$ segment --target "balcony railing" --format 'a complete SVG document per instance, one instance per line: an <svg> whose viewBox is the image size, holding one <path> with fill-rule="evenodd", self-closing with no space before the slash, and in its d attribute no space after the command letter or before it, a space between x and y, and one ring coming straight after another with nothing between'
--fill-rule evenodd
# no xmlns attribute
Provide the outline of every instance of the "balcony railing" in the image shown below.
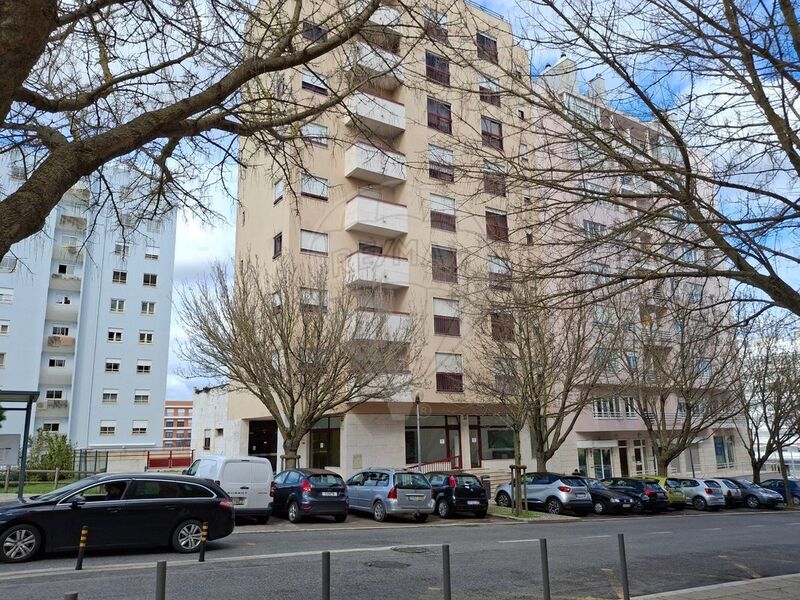
<svg viewBox="0 0 800 600"><path fill-rule="evenodd" d="M453 393L460 393L464 391L463 384L463 373L440 373L436 372L436 388L438 392Z"/></svg>
<svg viewBox="0 0 800 600"><path fill-rule="evenodd" d="M345 117L345 123L350 124L356 121L362 126L374 133L381 138L392 138L404 132L406 124L405 105L375 95L362 92L357 92L345 98L345 106L348 112Z"/></svg>
<svg viewBox="0 0 800 600"><path fill-rule="evenodd" d="M402 183L406 180L406 160L404 155L387 149L381 149L364 142L359 142L350 147L345 154L345 176L364 180L385 185L396 185Z"/></svg>
<svg viewBox="0 0 800 600"><path fill-rule="evenodd" d="M404 69L400 55L371 45L365 42L358 42L349 48L349 69L357 76L369 80L372 85L386 89L395 89L404 82Z"/></svg>
<svg viewBox="0 0 800 600"><path fill-rule="evenodd" d="M346 263L346 282L351 285L376 286L376 285L400 288L409 286L409 268L408 259L389 255L378 255L370 253L356 251L348 257Z"/></svg>
<svg viewBox="0 0 800 600"><path fill-rule="evenodd" d="M350 231L359 231L391 238L403 235L408 233L408 210L406 206L364 196L358 195L348 201L345 211L345 230Z"/></svg>

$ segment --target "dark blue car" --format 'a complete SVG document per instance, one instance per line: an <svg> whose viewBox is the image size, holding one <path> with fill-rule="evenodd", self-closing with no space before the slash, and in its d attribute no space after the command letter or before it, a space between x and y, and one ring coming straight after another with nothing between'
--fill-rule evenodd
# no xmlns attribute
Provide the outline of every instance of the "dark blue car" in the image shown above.
<svg viewBox="0 0 800 600"><path fill-rule="evenodd" d="M786 503L784 483L782 479L771 479L762 482L761 486L772 491L779 493ZM796 506L800 504L800 482L795 479L788 479L789 485L792 496L791 503Z"/></svg>
<svg viewBox="0 0 800 600"><path fill-rule="evenodd" d="M297 523L307 516L332 516L336 522L344 522L347 516L348 506L347 488L343 479L336 473L322 469L300 468L286 470L276 475L272 483L273 513L285 514L290 522Z"/></svg>

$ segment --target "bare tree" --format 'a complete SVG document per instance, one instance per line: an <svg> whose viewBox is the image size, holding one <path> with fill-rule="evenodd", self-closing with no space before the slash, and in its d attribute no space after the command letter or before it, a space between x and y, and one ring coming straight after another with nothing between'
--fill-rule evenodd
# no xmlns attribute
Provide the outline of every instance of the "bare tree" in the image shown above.
<svg viewBox="0 0 800 600"><path fill-rule="evenodd" d="M303 269L285 260L268 276L253 259L243 258L231 282L229 272L220 264L214 265L210 277L182 291L180 295L179 319L188 335L188 340L179 347L179 355L188 363L186 376L211 378L229 382L229 389L248 392L261 401L275 420L282 437L286 467L296 466L298 448L302 439L321 417L334 413L341 414L366 401L387 401L409 391L412 384L411 367L416 362L421 344L419 322L410 317L400 322L384 312L359 308L358 297L343 283L331 289L324 269Z"/></svg>
<svg viewBox="0 0 800 600"><path fill-rule="evenodd" d="M0 108L2 153L14 151L23 156L18 168L23 183L0 198L0 257L5 256L12 244L35 234L66 191L84 177L98 175L104 189L97 202L118 208L119 192L103 178L103 167L111 162L124 163L136 176L124 210L134 205L137 220L155 218L178 205L207 218L214 215L203 193L214 181L224 181L225 168L235 164L245 167L255 154L283 152L283 143L301 139L300 127L325 110L340 104L343 97L366 81L352 69L350 42L362 31L379 4L378 0L345 1L326 12L302 1L290 3L269 0L28 0L21 2L3 2L0 8ZM332 53L339 57L340 72L324 82L314 101L286 86L284 72L313 67L313 60ZM239 141L250 140L251 152L240 152Z"/></svg>
<svg viewBox="0 0 800 600"><path fill-rule="evenodd" d="M745 349L745 361L740 384L742 388L739 397L742 402L742 419L745 426L738 430L751 464L753 481L760 484L761 472L767 460L800 439L800 353L783 320L768 316L761 319L748 333Z"/></svg>
<svg viewBox="0 0 800 600"><path fill-rule="evenodd" d="M658 292L646 294L648 288L642 287L617 298L614 311L622 332L615 350L615 358L607 380L630 405L625 409L634 411L641 417L654 454L655 467L659 475L666 476L670 464L697 441L723 427L732 428L741 407L737 392L741 368L740 343L728 323L728 311L711 307L699 308L691 299L678 294L667 297Z"/></svg>

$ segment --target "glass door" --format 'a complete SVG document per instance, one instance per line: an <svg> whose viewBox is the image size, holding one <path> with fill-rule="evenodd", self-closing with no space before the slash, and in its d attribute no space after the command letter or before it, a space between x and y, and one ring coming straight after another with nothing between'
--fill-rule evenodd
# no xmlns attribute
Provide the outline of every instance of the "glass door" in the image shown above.
<svg viewBox="0 0 800 600"><path fill-rule="evenodd" d="M593 449L594 475L596 479L603 479L612 477L611 448L595 448Z"/></svg>

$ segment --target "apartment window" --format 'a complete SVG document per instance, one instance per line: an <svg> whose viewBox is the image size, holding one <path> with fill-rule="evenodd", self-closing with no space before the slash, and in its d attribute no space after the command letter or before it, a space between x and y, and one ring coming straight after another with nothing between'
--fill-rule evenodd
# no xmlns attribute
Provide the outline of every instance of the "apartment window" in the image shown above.
<svg viewBox="0 0 800 600"><path fill-rule="evenodd" d="M481 126L482 142L483 146L491 147L499 150L503 150L503 132L501 123L493 119L481 116Z"/></svg>
<svg viewBox="0 0 800 600"><path fill-rule="evenodd" d="M117 389L104 389L102 393L102 403L107 404L116 404L118 400L119 393Z"/></svg>
<svg viewBox="0 0 800 600"><path fill-rule="evenodd" d="M307 68L303 68L302 71L302 88L322 95L328 95L328 90L324 79Z"/></svg>
<svg viewBox="0 0 800 600"><path fill-rule="evenodd" d="M455 250L436 246L432 247L432 277L434 281L453 283L457 282L457 258Z"/></svg>
<svg viewBox="0 0 800 600"><path fill-rule="evenodd" d="M454 232L456 231L456 217L455 200L452 198L431 194L430 198L431 204L431 228Z"/></svg>
<svg viewBox="0 0 800 600"><path fill-rule="evenodd" d="M141 308L140 313L143 315L154 315L155 311L155 302L145 301L141 301Z"/></svg>
<svg viewBox="0 0 800 600"><path fill-rule="evenodd" d="M437 146L429 145L428 152L429 176L432 178L451 183L454 182L454 155L451 150Z"/></svg>
<svg viewBox="0 0 800 600"><path fill-rule="evenodd" d="M152 361L146 360L138 360L136 367L136 374L147 374L151 373L152 367Z"/></svg>
<svg viewBox="0 0 800 600"><path fill-rule="evenodd" d="M63 390L59 389L51 389L46 391L45 395L46 399L51 400L56 400L63 399Z"/></svg>
<svg viewBox="0 0 800 600"><path fill-rule="evenodd" d="M211 448L211 429L205 429L203 435L203 449L206 450L210 450Z"/></svg>
<svg viewBox="0 0 800 600"><path fill-rule="evenodd" d="M301 176L301 195L317 199L324 200L328 200L328 180L325 178L313 176L304 172Z"/></svg>
<svg viewBox="0 0 800 600"><path fill-rule="evenodd" d="M56 422L44 422L42 426L42 430L46 432L59 432L60 428L60 423Z"/></svg>
<svg viewBox="0 0 800 600"><path fill-rule="evenodd" d="M150 390L135 390L134 395L134 404L148 404L150 399Z"/></svg>
<svg viewBox="0 0 800 600"><path fill-rule="evenodd" d="M51 331L53 336L69 336L69 327L65 326L53 326Z"/></svg>
<svg viewBox="0 0 800 600"><path fill-rule="evenodd" d="M130 253L130 249L131 245L123 241L117 241L115 244L115 248L114 253L119 256L123 258L127 258Z"/></svg>
<svg viewBox="0 0 800 600"><path fill-rule="evenodd" d="M491 416L469 416L470 442L470 453L473 464L477 464L482 460L514 459L514 433L507 425L503 417Z"/></svg>
<svg viewBox="0 0 800 600"><path fill-rule="evenodd" d="M528 161L529 155L529 150L527 144L520 144L519 149L520 160L525 163L529 162Z"/></svg>
<svg viewBox="0 0 800 600"><path fill-rule="evenodd" d="M534 243L534 238L533 229L531 228L527 228L526 231L526 244L529 245L533 245Z"/></svg>
<svg viewBox="0 0 800 600"><path fill-rule="evenodd" d="M8 320L0 320L0 335L8 335L10 330L10 321Z"/></svg>
<svg viewBox="0 0 800 600"><path fill-rule="evenodd" d="M707 358L699 358L696 362L696 368L698 377L706 379L710 377L712 373L711 364L711 359Z"/></svg>
<svg viewBox="0 0 800 600"><path fill-rule="evenodd" d="M154 331L139 330L139 344L145 344L149 345L153 344L154 335Z"/></svg>
<svg viewBox="0 0 800 600"><path fill-rule="evenodd" d="M285 187L285 183L283 179L278 179L280 180L275 181L273 185L273 203L276 203L283 199Z"/></svg>
<svg viewBox="0 0 800 600"><path fill-rule="evenodd" d="M525 110L523 106L518 106L517 109L517 114L520 119L524 120L526 115Z"/></svg>
<svg viewBox="0 0 800 600"><path fill-rule="evenodd" d="M448 44L447 16L440 13L426 6L424 12L424 29L429 39L436 42Z"/></svg>
<svg viewBox="0 0 800 600"><path fill-rule="evenodd" d="M12 256L4 256L0 261L0 272L5 273L11 273L15 271L18 262L16 257Z"/></svg>
<svg viewBox="0 0 800 600"><path fill-rule="evenodd" d="M448 393L457 392L463 392L463 381L462 358L461 354L439 353L435 353L436 375L436 388L438 392L444 392Z"/></svg>
<svg viewBox="0 0 800 600"><path fill-rule="evenodd" d="M158 219L152 219L147 222L147 232L157 234L163 232L163 222Z"/></svg>
<svg viewBox="0 0 800 600"><path fill-rule="evenodd" d="M492 338L497 341L510 342L514 340L514 322L513 315L507 312L499 311L490 312L490 325Z"/></svg>
<svg viewBox="0 0 800 600"><path fill-rule="evenodd" d="M278 233L277 235L273 237L273 259L280 257L282 252L282 233Z"/></svg>
<svg viewBox="0 0 800 600"><path fill-rule="evenodd" d="M0 304L9 304L13 303L14 297L14 289L6 287L0 287Z"/></svg>
<svg viewBox="0 0 800 600"><path fill-rule="evenodd" d="M698 303L702 301L703 288L702 284L686 283L687 296L690 301Z"/></svg>
<svg viewBox="0 0 800 600"><path fill-rule="evenodd" d="M133 435L143 435L147 434L148 426L148 421L144 420L133 420L132 423L132 431L131 431Z"/></svg>
<svg viewBox="0 0 800 600"><path fill-rule="evenodd" d="M509 235L508 227L507 216L504 212L488 209L485 211L486 229L486 234L488 239L492 241L501 241L506 242L509 240L508 233Z"/></svg>
<svg viewBox="0 0 800 600"><path fill-rule="evenodd" d="M501 165L487 161L484 163L483 174L483 186L484 192L496 196L506 196L506 180L505 173Z"/></svg>
<svg viewBox="0 0 800 600"><path fill-rule="evenodd" d="M735 457L734 453L735 443L733 435L725 435L723 436L714 436L715 457L716 457L717 468L721 470L733 468L735 464Z"/></svg>
<svg viewBox="0 0 800 600"><path fill-rule="evenodd" d="M48 359L48 366L55 368L61 368L65 367L66 363L65 358L52 357Z"/></svg>
<svg viewBox="0 0 800 600"><path fill-rule="evenodd" d="M310 143L324 147L328 147L328 127L315 123L307 123L302 126L300 130L302 138Z"/></svg>
<svg viewBox="0 0 800 600"><path fill-rule="evenodd" d="M587 239L599 239L605 237L607 233L607 229L606 226L600 223L588 220L584 220L583 223L584 234Z"/></svg>
<svg viewBox="0 0 800 600"><path fill-rule="evenodd" d="M147 287L157 287L157 274L147 273L143 273L143 285Z"/></svg>
<svg viewBox="0 0 800 600"><path fill-rule="evenodd" d="M479 90L480 100L487 103L498 107L501 106L501 99L499 91L499 85L497 80L482 74L481 73L479 81Z"/></svg>
<svg viewBox="0 0 800 600"><path fill-rule="evenodd" d="M105 372L114 373L120 373L121 361L117 359L105 359Z"/></svg>
<svg viewBox="0 0 800 600"><path fill-rule="evenodd" d="M511 270L506 260L502 258L494 256L488 256L488 272L489 286L496 289L501 289L505 290L510 289L511 283Z"/></svg>
<svg viewBox="0 0 800 600"><path fill-rule="evenodd" d="M434 333L438 335L455 336L460 336L460 314L458 301L438 298L433 298L434 328Z"/></svg>
<svg viewBox="0 0 800 600"><path fill-rule="evenodd" d="M123 329L109 329L107 333L107 342L119 343L123 341Z"/></svg>
<svg viewBox="0 0 800 600"><path fill-rule="evenodd" d="M0 353L0 368L5 368L6 366L6 358L7 354L5 352L1 352L3 353Z"/></svg>
<svg viewBox="0 0 800 600"><path fill-rule="evenodd" d="M320 41L325 41L328 33L327 29L308 20L304 20L302 24L302 37L313 42Z"/></svg>
<svg viewBox="0 0 800 600"><path fill-rule="evenodd" d="M153 246L147 245L145 251L145 256L144 254L145 259L152 260L158 260L160 255L160 250L158 246Z"/></svg>
<svg viewBox="0 0 800 600"><path fill-rule="evenodd" d="M327 255L328 251L328 238L327 234L308 230L301 230L300 245L301 252L312 253L314 254Z"/></svg>
<svg viewBox="0 0 800 600"><path fill-rule="evenodd" d="M616 397L612 397L608 398L598 398L593 400L592 407L593 417L602 419L607 418L612 418L616 419L621 418L622 414L620 408L619 399Z"/></svg>
<svg viewBox="0 0 800 600"><path fill-rule="evenodd" d="M448 104L429 97L427 100L427 121L428 127L444 133L452 134L452 125L451 106Z"/></svg>
<svg viewBox="0 0 800 600"><path fill-rule="evenodd" d="M476 35L476 41L477 55L479 59L483 59L494 63L498 63L498 54L497 41L493 38L485 34L478 32Z"/></svg>
<svg viewBox="0 0 800 600"><path fill-rule="evenodd" d="M174 427L174 421L172 420L167 420L165 423L165 427L171 428Z"/></svg>
<svg viewBox="0 0 800 600"><path fill-rule="evenodd" d="M110 312L115 313L123 313L125 308L125 299L118 299L112 298L110 302Z"/></svg>
<svg viewBox="0 0 800 600"><path fill-rule="evenodd" d="M100 420L100 435L114 435L116 432L116 420Z"/></svg>
<svg viewBox="0 0 800 600"><path fill-rule="evenodd" d="M450 85L450 76L449 61L445 58L430 52L426 52L426 76L428 80L448 86Z"/></svg>
<svg viewBox="0 0 800 600"><path fill-rule="evenodd" d="M127 271L119 271L115 270L112 274L112 283L127 284Z"/></svg>
<svg viewBox="0 0 800 600"><path fill-rule="evenodd" d="M300 290L299 301L302 309L314 309L325 310L328 303L328 295L327 290L301 287Z"/></svg>
<svg viewBox="0 0 800 600"><path fill-rule="evenodd" d="M60 296L55 299L55 304L60 305L67 305L71 304L71 300L70 297L66 296Z"/></svg>
<svg viewBox="0 0 800 600"><path fill-rule="evenodd" d="M59 264L57 267L57 273L60 275L65 275L74 272L74 266L70 265L69 266L65 264Z"/></svg>
<svg viewBox="0 0 800 600"><path fill-rule="evenodd" d="M625 418L635 418L638 414L636 406L635 398L631 397L623 397L622 399L624 404Z"/></svg>

